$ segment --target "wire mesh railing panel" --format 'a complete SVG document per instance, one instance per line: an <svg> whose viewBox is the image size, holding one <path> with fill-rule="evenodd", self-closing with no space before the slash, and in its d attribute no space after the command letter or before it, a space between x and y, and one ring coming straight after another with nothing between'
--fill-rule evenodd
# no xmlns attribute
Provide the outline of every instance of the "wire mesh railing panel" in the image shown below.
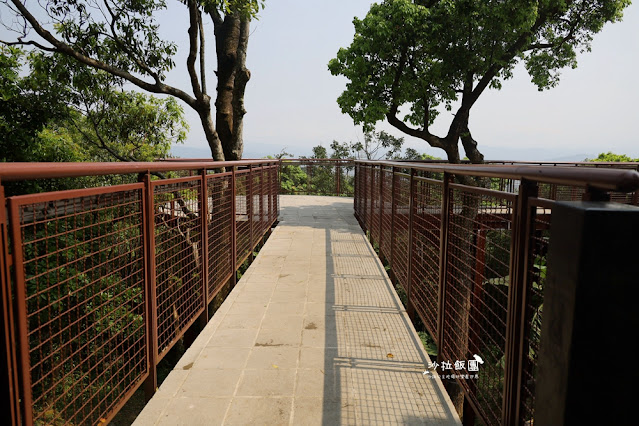
<svg viewBox="0 0 639 426"><path fill-rule="evenodd" d="M361 211L361 215L360 219L364 225L364 231L370 231L370 205L371 207L370 190L371 167L367 166L361 168L362 175L361 178L361 203L360 207Z"/></svg>
<svg viewBox="0 0 639 426"><path fill-rule="evenodd" d="M232 216L232 205L233 197L232 178L230 174L207 175L208 227L208 294L210 302L233 274L232 234L234 223Z"/></svg>
<svg viewBox="0 0 639 426"><path fill-rule="evenodd" d="M391 266L392 271L399 285L405 290L407 290L408 280L409 239L410 201L410 176L403 174L394 174L395 183L394 187L395 195L393 238L393 242Z"/></svg>
<svg viewBox="0 0 639 426"><path fill-rule="evenodd" d="M380 205L379 193L380 177L380 169L376 167L371 170L371 191L370 195L371 201L371 206L369 224L369 230L373 241L378 243L380 239L380 229L379 225Z"/></svg>
<svg viewBox="0 0 639 426"><path fill-rule="evenodd" d="M279 180L278 182L279 174L279 167L276 166L270 169L271 171L271 179L272 185L270 189L271 203L272 210L271 211L271 224L278 219L279 209Z"/></svg>
<svg viewBox="0 0 639 426"><path fill-rule="evenodd" d="M251 230L249 210L250 208L250 195L249 191L250 177L247 170L236 174L235 208L236 246L236 255L237 265L241 265L251 252Z"/></svg>
<svg viewBox="0 0 639 426"><path fill-rule="evenodd" d="M262 210L260 192L262 184L261 168L260 170L252 170L249 176L250 186L249 184L250 192L250 200L251 209L250 207L251 214L249 220L252 222L251 249L259 242L261 235L261 208Z"/></svg>
<svg viewBox="0 0 639 426"><path fill-rule="evenodd" d="M467 363L466 368L472 377L458 380L479 408L481 416L487 424L500 424L504 386L504 372L510 260L514 195L504 193L500 195L480 189L451 184L451 208L449 212L448 243L448 258L444 304L443 342L442 355L452 362L461 361Z"/></svg>
<svg viewBox="0 0 639 426"><path fill-rule="evenodd" d="M523 337L524 341L522 357L521 399L520 414L520 424L534 424L535 388L539 349L540 345L543 307L543 296L546 279L546 262L550 238L550 229L553 203L546 202L536 199L531 199L530 203L532 222L528 239L529 254L526 287L525 325Z"/></svg>
<svg viewBox="0 0 639 426"><path fill-rule="evenodd" d="M143 184L132 184L106 188L77 190L15 197L10 200L17 276L14 298L25 307L26 316L19 320L26 324L26 354L21 367L30 370L30 378L32 419L35 424L97 424L122 404L147 375L144 278Z"/></svg>
<svg viewBox="0 0 639 426"><path fill-rule="evenodd" d="M173 345L204 308L203 296L202 259L202 222L199 209L201 197L201 177L193 177L153 182L154 213L155 221L155 243L158 355L160 359Z"/></svg>
<svg viewBox="0 0 639 426"><path fill-rule="evenodd" d="M443 183L435 181L416 178L415 189L413 225L412 268L413 274L411 296L413 305L423 321L429 333L433 336L437 335L438 298L439 280L441 213L442 206Z"/></svg>
<svg viewBox="0 0 639 426"><path fill-rule="evenodd" d="M551 194L555 196L549 198L555 200L560 201L581 201L585 192L585 187L580 187L564 185L553 185L554 187ZM544 197L541 195L544 199L549 197Z"/></svg>
<svg viewBox="0 0 639 426"><path fill-rule="evenodd" d="M392 207L393 195L392 187L393 177L392 169L382 169L382 183L383 187L382 196L382 204L383 208L381 212L381 232L382 236L380 246L380 253L382 253L385 258L389 259L390 257L392 218L393 205Z"/></svg>
<svg viewBox="0 0 639 426"><path fill-rule="evenodd" d="M361 189L361 181L363 170L363 166L358 164L355 166L354 189L354 195L353 193L354 201L354 211L357 218L361 218L361 196L362 198Z"/></svg>
<svg viewBox="0 0 639 426"><path fill-rule="evenodd" d="M336 173L339 185L338 190L336 195L354 197L355 173L355 169L351 161L347 162L339 162L337 168Z"/></svg>
<svg viewBox="0 0 639 426"><path fill-rule="evenodd" d="M261 230L260 235L264 235L266 233L269 226L269 205L270 201L268 191L270 180L269 170L262 167L261 174L262 183L259 194L261 207L260 217L261 215L260 224L261 222L260 229Z"/></svg>

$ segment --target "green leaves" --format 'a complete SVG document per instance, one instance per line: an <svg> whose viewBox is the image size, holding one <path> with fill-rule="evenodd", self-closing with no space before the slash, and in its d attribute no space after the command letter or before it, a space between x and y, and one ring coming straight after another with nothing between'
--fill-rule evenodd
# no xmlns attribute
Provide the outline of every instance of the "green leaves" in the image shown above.
<svg viewBox="0 0 639 426"><path fill-rule="evenodd" d="M370 131L377 122L396 115L397 111L407 111L402 120L416 129L390 122L401 130L434 143L429 137L428 128L433 122L441 105L450 111L454 101L461 100L461 105L455 115L466 121L470 110L486 87L500 89L503 81L511 77L516 64L523 60L533 83L541 90L557 86L562 68L577 66L577 53L589 50L593 35L601 30L606 23L618 21L630 0L529 1L525 0L448 0L433 2L402 0L386 0L379 4L373 4L365 18L353 20L355 35L350 47L340 49L328 65L330 73L348 78L346 89L337 100L343 112L350 115L355 124L361 124ZM463 124L451 122L447 142L457 144Z"/></svg>

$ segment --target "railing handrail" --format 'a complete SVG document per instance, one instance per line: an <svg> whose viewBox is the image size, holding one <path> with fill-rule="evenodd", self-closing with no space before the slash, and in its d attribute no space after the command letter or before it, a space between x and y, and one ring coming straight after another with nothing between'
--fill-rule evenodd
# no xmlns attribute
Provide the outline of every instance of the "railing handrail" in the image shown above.
<svg viewBox="0 0 639 426"><path fill-rule="evenodd" d="M221 161L167 161L145 162L66 162L48 163L26 162L0 163L0 180L7 181L28 180L50 178L79 177L105 175L156 172L211 169L257 165L272 165L279 164L279 160L269 159L261 159L257 160Z"/></svg>
<svg viewBox="0 0 639 426"><path fill-rule="evenodd" d="M380 166L407 168L429 172L444 173L450 173L459 175L517 179L523 179L545 183L586 187L587 186L600 189L624 192L639 190L639 173L633 170L572 167L557 167L525 165L468 165L446 164L430 164L390 161L355 160L356 163Z"/></svg>

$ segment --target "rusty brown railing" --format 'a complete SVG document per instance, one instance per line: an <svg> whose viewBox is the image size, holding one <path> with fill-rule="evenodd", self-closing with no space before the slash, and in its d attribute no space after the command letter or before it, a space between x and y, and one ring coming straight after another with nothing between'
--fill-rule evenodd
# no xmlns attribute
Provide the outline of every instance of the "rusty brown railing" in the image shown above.
<svg viewBox="0 0 639 426"><path fill-rule="evenodd" d="M138 182L117 185L6 197L0 185L0 208L2 319L2 372L10 390L5 402L11 422L15 424L102 424L109 421L143 383L149 397L157 387L157 364L196 321L207 323L209 303L227 283L234 285L237 271L278 219L278 160L254 160L233 162L209 162L1 164L0 183L30 179L109 175L139 174ZM158 178L154 175L174 171L183 177Z"/></svg>
<svg viewBox="0 0 639 426"><path fill-rule="evenodd" d="M455 165L400 162L377 162L357 161L354 203L356 217L389 266L392 279L405 292L408 312L414 319L419 318L429 333L437 341L438 355L436 373L455 380L464 392L465 424L473 424L476 415L487 425L511 425L534 424L535 382L543 307L543 298L552 211L557 201L578 200L609 200L639 205L639 175L636 171L579 167L559 167L516 165Z"/></svg>

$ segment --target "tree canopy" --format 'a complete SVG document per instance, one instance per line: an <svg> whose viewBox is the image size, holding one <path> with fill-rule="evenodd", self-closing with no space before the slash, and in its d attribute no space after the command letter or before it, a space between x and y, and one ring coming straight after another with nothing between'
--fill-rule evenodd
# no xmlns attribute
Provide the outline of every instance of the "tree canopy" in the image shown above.
<svg viewBox="0 0 639 426"><path fill-rule="evenodd" d="M183 108L172 98L161 99L138 92L123 90L108 73L84 67L62 55L51 55L38 52L27 53L14 47L0 47L0 132L4 135L0 140L0 161L150 161L168 157L172 143L184 142L188 126L183 117ZM70 185L88 186L92 183L84 179L70 181L46 189L62 189ZM10 190L14 192L32 192L45 188L38 184L29 184Z"/></svg>
<svg viewBox="0 0 639 426"><path fill-rule="evenodd" d="M218 160L240 158L242 153L242 130L244 111L244 91L250 75L245 66L250 21L263 6L263 0L188 0L181 2L188 10L188 21L182 25L188 36L188 56L185 67L190 79L190 88L179 88L166 82L166 73L175 67L174 56L178 48L174 42L162 39L155 13L166 8L165 0L104 0L100 1L78 0L74 1L50 0L28 3L18 0L1 0L0 11L4 16L3 22L15 35L14 39L0 41L5 46L28 46L46 52L63 54L84 66L99 70L122 82L128 82L147 92L172 96L179 99L198 113L213 157ZM206 15L213 21L217 59L217 76L216 119L214 124L206 75L211 73L205 57L205 36L203 19Z"/></svg>
<svg viewBox="0 0 639 426"><path fill-rule="evenodd" d="M577 66L577 54L589 50L593 36L600 31L606 23L621 20L623 8L630 4L630 0L440 0L386 0L373 5L364 19L354 18L355 36L350 46L339 50L336 57L329 62L329 69L333 75L342 75L348 79L346 89L338 99L341 110L370 131L377 122L384 120L408 135L422 139L434 147L444 149L450 162L459 163L460 157L458 145L460 140L469 159L475 163L481 163L483 158L469 129L470 110L486 88L501 88L503 81L512 77L515 66L522 61L532 81L541 91L558 85L561 68ZM445 135L435 135L429 130L442 107L455 112Z"/></svg>
<svg viewBox="0 0 639 426"><path fill-rule="evenodd" d="M605 153L600 153L596 158L592 159L586 159L586 161L595 162L639 162L639 158L634 159L629 156L625 154L617 154L610 152Z"/></svg>

